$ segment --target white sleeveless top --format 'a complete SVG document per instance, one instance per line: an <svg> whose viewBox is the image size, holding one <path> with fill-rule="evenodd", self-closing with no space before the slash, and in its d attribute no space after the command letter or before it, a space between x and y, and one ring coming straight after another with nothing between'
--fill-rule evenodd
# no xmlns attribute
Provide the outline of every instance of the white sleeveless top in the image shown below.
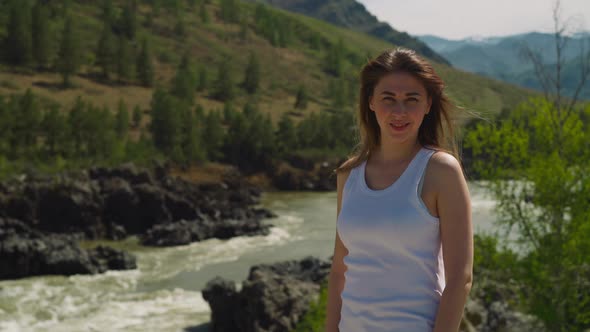
<svg viewBox="0 0 590 332"><path fill-rule="evenodd" d="M341 294L342 304L339 332L389 332L393 331L416 332L432 331L445 281L438 219L430 214L420 196L422 178L428 161L435 151L422 147L399 178L390 186L382 190L372 190L366 185L365 174L366 161L352 169L343 189L341 208L337 221L337 231L349 254L343 258L346 266L344 289Z"/></svg>

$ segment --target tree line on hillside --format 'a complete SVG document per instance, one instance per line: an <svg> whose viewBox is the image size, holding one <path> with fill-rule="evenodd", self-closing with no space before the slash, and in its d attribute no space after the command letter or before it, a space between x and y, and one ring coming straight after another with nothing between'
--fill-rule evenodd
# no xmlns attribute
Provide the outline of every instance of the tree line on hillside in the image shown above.
<svg viewBox="0 0 590 332"><path fill-rule="evenodd" d="M0 166L6 173L21 162L43 167L58 162L64 164L115 164L130 160L136 161L149 160L154 156L165 156L178 163L186 165L207 160L233 163L246 172L265 171L275 161L295 152L308 149L323 150L327 153L338 149L346 151L354 144L353 121L351 113L313 113L296 124L286 112L275 126L268 115L261 113L254 104L248 102L240 112L230 102L226 103L223 110L211 110L207 112L199 105L193 106L164 89L155 89L149 110L151 121L145 131L141 126L143 111L136 106L131 112L122 100L114 112L105 107L97 107L79 98L70 109L63 109L58 105L44 103L28 89L25 93L0 98ZM139 138L131 138L130 128L140 132Z"/></svg>
<svg viewBox="0 0 590 332"><path fill-rule="evenodd" d="M8 15L5 28L5 36L2 42L3 47L2 60L8 65L39 70L54 70L60 73L65 87L71 86L71 79L79 70L86 50L82 49L79 32L80 24L74 15L70 13L69 2L23 1L11 0L4 5ZM153 85L154 71L148 41L144 38L140 43L136 39L138 34L137 1L127 0L120 10L114 6L112 0L104 0L100 8L101 31L94 50L94 64L99 71L102 79L109 80L115 73L119 82L137 80L141 85L149 86Z"/></svg>
<svg viewBox="0 0 590 332"><path fill-rule="evenodd" d="M64 87L71 87L71 78L79 71L81 66L90 64L96 76L106 83L115 78L120 83L137 83L148 87L153 85L155 72L152 51L145 33L139 40L141 26L149 28L154 16L164 7L177 15L176 24L183 24L182 9L187 4L192 8L199 7L199 16L203 24L209 24L211 1L195 1L181 0L173 1L143 0L153 8L141 19L138 10L140 0L126 0L119 3L121 7L114 4L113 0L103 0L99 6L100 27L93 47L89 50L84 48L80 38L81 23L73 11L69 1L50 2L38 0L10 0L0 6L7 14L4 37L1 42L3 50L0 55L3 62L14 67L56 71L60 73ZM244 31L240 36L251 30L265 38L275 47L288 47L296 41L303 43L313 50L324 50L323 67L327 73L339 78L350 77L349 68L360 66L365 60L363 56L346 49L341 39L331 43L298 21L264 4L246 7L235 0L221 0L217 13L220 19L227 24L240 24ZM252 68L260 65L256 58L251 56L248 63L249 79L243 84L249 94L255 93L257 88L257 69ZM206 84L207 71L202 66L197 73L202 90ZM82 63L89 52L92 54L90 63ZM176 27L177 32L185 31L185 27Z"/></svg>

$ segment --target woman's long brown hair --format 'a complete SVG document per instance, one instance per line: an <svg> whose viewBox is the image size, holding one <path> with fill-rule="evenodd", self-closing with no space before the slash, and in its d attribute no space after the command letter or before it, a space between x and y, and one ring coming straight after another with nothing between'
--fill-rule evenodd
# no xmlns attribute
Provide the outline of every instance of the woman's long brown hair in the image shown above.
<svg viewBox="0 0 590 332"><path fill-rule="evenodd" d="M335 169L336 173L349 170L359 165L371 155L380 144L380 129L374 112L369 109L369 99L372 95L375 87L382 77L392 72L407 72L421 81L432 100L430 112L425 116L418 132L418 140L421 145L438 150L442 150L452 154L459 160L458 151L452 120L452 113L456 110L444 92L444 83L429 63L411 50L403 48L397 48L384 52L374 59L369 61L362 69L360 73L360 91L357 120L360 137L360 141L352 154L347 161Z"/></svg>

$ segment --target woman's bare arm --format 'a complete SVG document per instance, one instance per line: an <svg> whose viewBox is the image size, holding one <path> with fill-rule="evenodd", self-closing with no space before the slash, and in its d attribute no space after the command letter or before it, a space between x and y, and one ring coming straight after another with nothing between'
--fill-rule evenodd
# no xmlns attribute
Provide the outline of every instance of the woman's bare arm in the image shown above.
<svg viewBox="0 0 590 332"><path fill-rule="evenodd" d="M473 262L473 240L471 216L471 204L467 184L458 161L448 153L436 153L432 158L432 177L436 183L437 191L437 210L439 215L446 284L440 301L434 328L434 332L453 332L458 331L468 295L471 289Z"/></svg>
<svg viewBox="0 0 590 332"><path fill-rule="evenodd" d="M348 253L348 251L343 244L337 231L336 232L335 245L331 268L328 281L328 293L327 310L325 330L327 332L339 332L338 325L340 320L341 300L340 296L344 285L344 274L346 267L344 264L343 259ZM340 213L342 201L342 194L344 185L351 171L337 173L337 218Z"/></svg>

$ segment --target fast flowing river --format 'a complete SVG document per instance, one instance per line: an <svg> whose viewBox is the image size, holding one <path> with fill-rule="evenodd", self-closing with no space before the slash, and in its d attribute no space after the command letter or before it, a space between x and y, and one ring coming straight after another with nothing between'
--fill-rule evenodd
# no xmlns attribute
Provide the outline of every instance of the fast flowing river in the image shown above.
<svg viewBox="0 0 590 332"><path fill-rule="evenodd" d="M137 256L138 269L129 271L110 271L105 274L63 277L59 276L35 277L11 281L0 281L0 331L178 331L195 332L206 331L210 313L208 305L201 296L201 290L209 280L218 275L239 282L245 279L251 265L294 259L300 259L309 255L327 259L332 253L334 245L336 210L336 193L276 192L263 194L262 205L280 216L267 221L275 225L268 236L238 237L227 240L212 239L183 246L164 248L146 248L137 244L137 239L131 238L122 242L100 242L130 251ZM470 183L473 211L473 224L476 232L493 230L494 203L477 184Z"/></svg>

